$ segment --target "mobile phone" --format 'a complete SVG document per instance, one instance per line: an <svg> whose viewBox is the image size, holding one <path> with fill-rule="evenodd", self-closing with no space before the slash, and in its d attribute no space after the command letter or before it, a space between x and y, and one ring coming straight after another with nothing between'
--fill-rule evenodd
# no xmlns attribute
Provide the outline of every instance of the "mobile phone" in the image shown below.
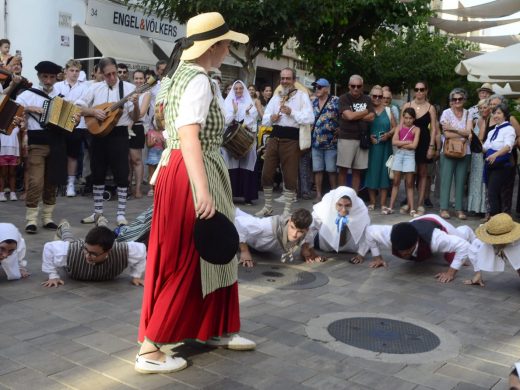
<svg viewBox="0 0 520 390"><path fill-rule="evenodd" d="M15 55L19 57L21 57L22 53L21 50L16 50Z"/></svg>

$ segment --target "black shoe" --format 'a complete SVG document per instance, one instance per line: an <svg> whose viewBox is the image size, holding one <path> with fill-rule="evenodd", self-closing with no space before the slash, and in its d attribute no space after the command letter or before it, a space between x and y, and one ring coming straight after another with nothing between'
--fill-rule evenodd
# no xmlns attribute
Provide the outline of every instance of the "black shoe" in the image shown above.
<svg viewBox="0 0 520 390"><path fill-rule="evenodd" d="M29 234L36 234L37 232L37 226L33 224L32 224L25 226L25 232Z"/></svg>
<svg viewBox="0 0 520 390"><path fill-rule="evenodd" d="M429 198L428 198L424 200L424 206L428 208L433 208L433 204Z"/></svg>
<svg viewBox="0 0 520 390"><path fill-rule="evenodd" d="M58 226L57 224L52 221L51 222L47 222L49 223L43 225L44 228L51 230L57 230Z"/></svg>

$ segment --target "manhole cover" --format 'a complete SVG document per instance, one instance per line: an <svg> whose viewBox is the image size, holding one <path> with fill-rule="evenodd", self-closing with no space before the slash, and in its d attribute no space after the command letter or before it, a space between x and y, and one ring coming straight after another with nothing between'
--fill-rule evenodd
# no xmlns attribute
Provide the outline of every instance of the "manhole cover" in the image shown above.
<svg viewBox="0 0 520 390"><path fill-rule="evenodd" d="M330 323L327 329L330 334L337 340L349 345L359 348L375 352L394 354L410 354L428 352L436 348L440 345L440 339L433 333L427 329L408 322L400 321L386 318L370 317L355 317L351 318L341 319Z"/></svg>
<svg viewBox="0 0 520 390"><path fill-rule="evenodd" d="M273 287L281 289L293 290L306 289L310 289L322 286L327 284L329 280L327 276L319 272L311 272L290 266L284 266L265 264L258 264L253 268L239 268L239 283Z"/></svg>

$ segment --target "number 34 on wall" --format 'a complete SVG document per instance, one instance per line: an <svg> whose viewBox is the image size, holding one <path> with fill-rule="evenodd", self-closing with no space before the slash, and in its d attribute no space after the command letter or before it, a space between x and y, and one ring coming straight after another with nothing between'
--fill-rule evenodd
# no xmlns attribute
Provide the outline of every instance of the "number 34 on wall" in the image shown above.
<svg viewBox="0 0 520 390"><path fill-rule="evenodd" d="M98 14L98 10L94 8L91 8L90 11L90 16L97 16Z"/></svg>

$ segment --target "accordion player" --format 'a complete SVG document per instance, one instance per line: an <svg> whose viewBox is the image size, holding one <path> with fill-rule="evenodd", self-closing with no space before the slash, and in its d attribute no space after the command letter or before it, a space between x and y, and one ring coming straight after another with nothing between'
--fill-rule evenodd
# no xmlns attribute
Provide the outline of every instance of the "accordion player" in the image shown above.
<svg viewBox="0 0 520 390"><path fill-rule="evenodd" d="M15 117L23 117L24 113L24 108L6 95L0 94L0 133L10 135L15 127L17 126L16 122L14 121Z"/></svg>
<svg viewBox="0 0 520 390"><path fill-rule="evenodd" d="M61 96L57 96L49 100L46 100L43 105L43 112L40 119L40 125L45 128L57 128L71 132L72 132L77 123L75 118L80 114L81 110L80 107L75 105L72 103L65 100Z"/></svg>

